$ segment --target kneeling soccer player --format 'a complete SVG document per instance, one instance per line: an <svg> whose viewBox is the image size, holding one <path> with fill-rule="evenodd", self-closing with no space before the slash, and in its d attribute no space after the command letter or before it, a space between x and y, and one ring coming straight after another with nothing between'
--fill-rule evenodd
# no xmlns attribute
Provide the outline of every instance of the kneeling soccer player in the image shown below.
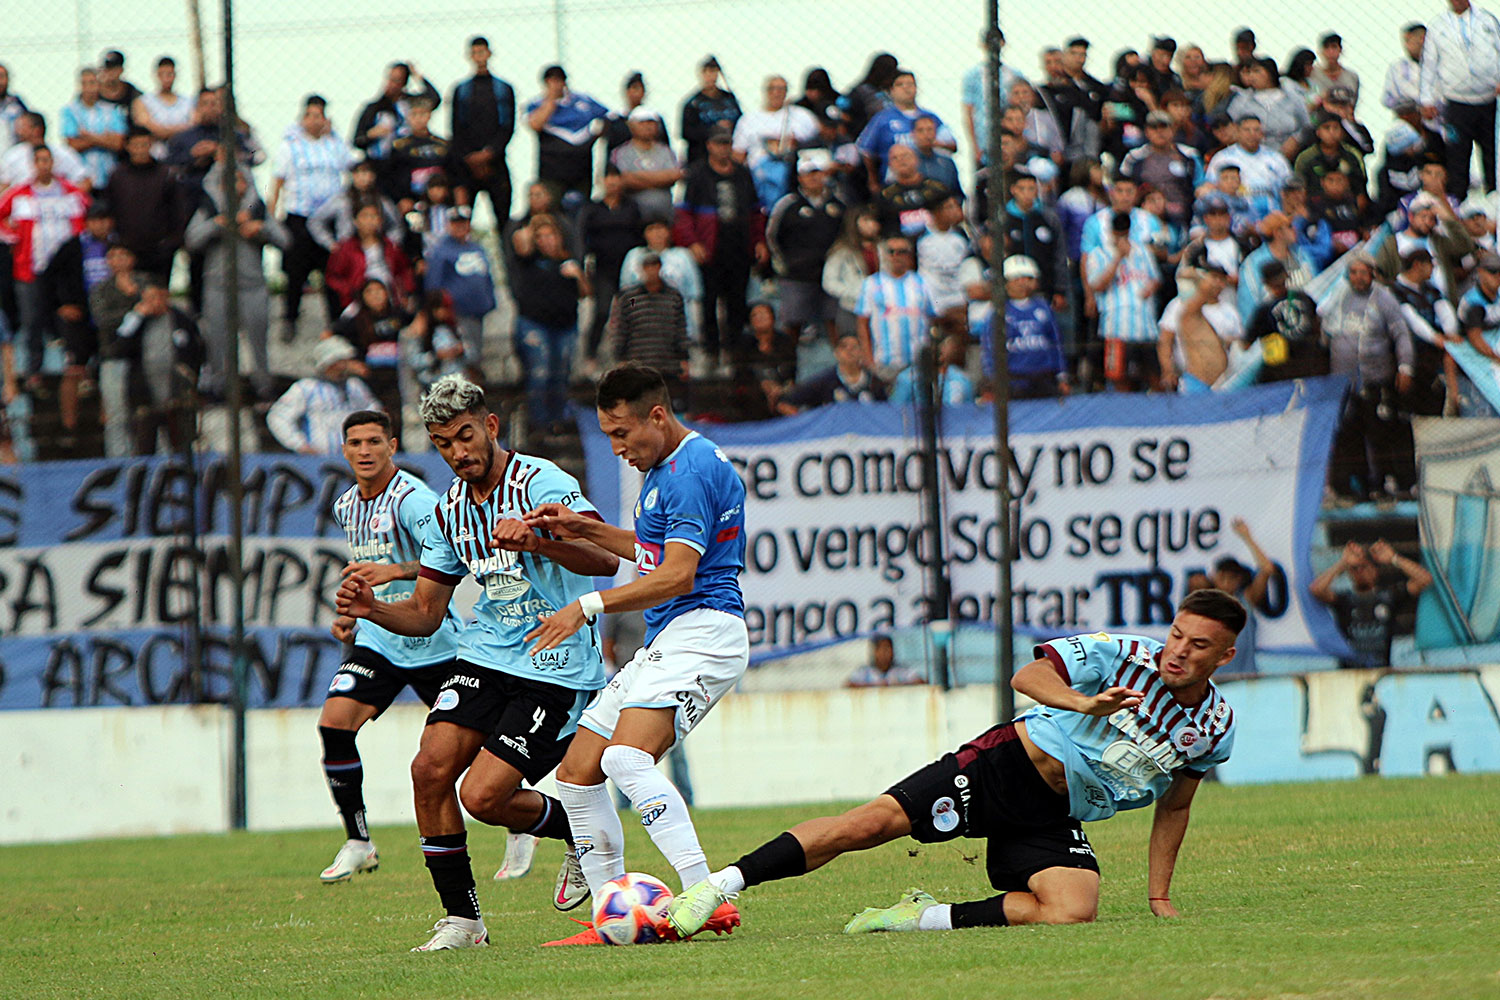
<svg viewBox="0 0 1500 1000"><path fill-rule="evenodd" d="M1165 644L1145 637L1099 633L1054 640L1036 647L1038 658L1015 674L1012 687L1039 703L1012 723L1000 725L896 784L880 797L843 815L806 821L685 891L672 902L667 921L683 936L695 933L719 905L749 886L808 873L846 852L868 849L906 835L927 844L968 836L988 838L987 873L1000 895L976 902L945 904L914 888L891 908L867 909L848 922L846 933L1092 921L1097 911L1100 878L1097 861L1080 824L1157 802L1149 849L1148 898L1154 915L1178 916L1169 898L1170 882L1198 783L1210 768L1228 759L1233 744L1234 714L1210 681L1213 672L1231 660L1247 613L1236 599L1220 590L1190 593L1179 605Z"/></svg>

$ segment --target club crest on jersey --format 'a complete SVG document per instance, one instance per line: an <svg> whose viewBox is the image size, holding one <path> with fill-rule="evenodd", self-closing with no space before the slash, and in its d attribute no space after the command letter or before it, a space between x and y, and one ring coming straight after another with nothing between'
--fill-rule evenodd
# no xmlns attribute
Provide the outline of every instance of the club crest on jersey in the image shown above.
<svg viewBox="0 0 1500 1000"><path fill-rule="evenodd" d="M940 832L946 833L955 830L960 822L954 799L948 796L943 796L936 800L932 807L932 820L934 828Z"/></svg>
<svg viewBox="0 0 1500 1000"><path fill-rule="evenodd" d="M644 500L644 507L647 511L655 508L658 498L658 490L654 486L647 494Z"/></svg>
<svg viewBox="0 0 1500 1000"><path fill-rule="evenodd" d="M356 683L356 678L349 674L341 672L335 675L328 691L336 693L346 692L353 689Z"/></svg>
<svg viewBox="0 0 1500 1000"><path fill-rule="evenodd" d="M449 711L457 707L460 700L460 696L458 691L452 688L445 688L438 696L433 705L434 710Z"/></svg>
<svg viewBox="0 0 1500 1000"><path fill-rule="evenodd" d="M369 523L370 530L376 532L384 532L392 529L394 522L391 512L387 510L383 510L373 515Z"/></svg>
<svg viewBox="0 0 1500 1000"><path fill-rule="evenodd" d="M1208 744L1199 730L1191 726L1185 726L1173 735L1172 742L1187 758L1193 759L1200 756L1208 750Z"/></svg>

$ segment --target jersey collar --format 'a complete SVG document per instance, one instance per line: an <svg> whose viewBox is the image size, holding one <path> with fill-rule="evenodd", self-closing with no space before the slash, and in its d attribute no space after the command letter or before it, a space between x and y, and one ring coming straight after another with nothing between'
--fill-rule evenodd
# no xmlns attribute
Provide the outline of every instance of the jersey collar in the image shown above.
<svg viewBox="0 0 1500 1000"><path fill-rule="evenodd" d="M673 461L686 444L693 439L699 437L698 432L690 430L676 448L670 453L659 461L655 467L660 467Z"/></svg>

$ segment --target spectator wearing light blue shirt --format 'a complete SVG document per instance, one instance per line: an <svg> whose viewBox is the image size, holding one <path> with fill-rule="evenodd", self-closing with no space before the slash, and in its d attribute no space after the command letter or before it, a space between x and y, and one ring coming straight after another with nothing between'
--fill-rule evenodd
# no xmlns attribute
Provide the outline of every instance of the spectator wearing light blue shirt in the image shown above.
<svg viewBox="0 0 1500 1000"><path fill-rule="evenodd" d="M944 337L938 347L937 368L933 397L938 406L973 404L976 395L975 384L963 368L967 350L967 335L954 333ZM899 405L912 405L916 399L916 379L920 373L920 366L911 365L897 375L888 398L889 402Z"/></svg>
<svg viewBox="0 0 1500 1000"><path fill-rule="evenodd" d="M279 206L284 209L290 244L282 261L286 278L285 341L293 339L301 307L302 292L312 272L323 272L329 255L308 230L308 221L327 201L341 194L344 172L353 164L352 150L332 128L326 113L326 100L313 94L305 100L300 122L284 133L267 199L269 214L275 215ZM336 294L325 285L324 293L330 323L341 311Z"/></svg>
<svg viewBox="0 0 1500 1000"><path fill-rule="evenodd" d="M118 105L100 100L97 72L92 68L84 68L79 75L79 95L62 108L60 119L61 132L70 147L82 157L87 176L96 190L106 186L123 147L128 124L124 110Z"/></svg>
<svg viewBox="0 0 1500 1000"><path fill-rule="evenodd" d="M970 68L962 77L961 98L966 136L971 145L973 161L976 167L983 166L987 159L989 146L989 115L987 102L986 67L983 62ZM1002 93L1009 95L1012 86L1018 82L1026 82L1025 77L1002 62L1000 69ZM981 47L988 46L987 38L981 35ZM1005 42L1003 31L1000 35L1002 53Z"/></svg>
<svg viewBox="0 0 1500 1000"><path fill-rule="evenodd" d="M914 244L907 236L897 235L885 240L882 270L866 278L862 286L856 311L858 331L865 354L882 378L889 380L911 364L927 335L936 313L926 283L914 270Z"/></svg>

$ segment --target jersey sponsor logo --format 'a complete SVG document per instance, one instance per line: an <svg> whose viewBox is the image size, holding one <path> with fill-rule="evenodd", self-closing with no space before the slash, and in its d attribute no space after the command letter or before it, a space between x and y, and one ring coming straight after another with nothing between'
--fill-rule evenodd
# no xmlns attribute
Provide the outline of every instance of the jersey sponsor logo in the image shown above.
<svg viewBox="0 0 1500 1000"><path fill-rule="evenodd" d="M529 749L526 738L523 736L512 737L506 734L499 734L498 739L501 743L509 747L524 758L530 759Z"/></svg>
<svg viewBox="0 0 1500 1000"><path fill-rule="evenodd" d="M723 529L718 532L715 538L716 543L722 543L730 541L738 537L741 529L737 526Z"/></svg>
<svg viewBox="0 0 1500 1000"><path fill-rule="evenodd" d="M357 681L355 677L347 673L339 672L333 679L329 687L329 691L333 693L338 693L350 691L356 686Z"/></svg>
<svg viewBox="0 0 1500 1000"><path fill-rule="evenodd" d="M532 663L539 668L557 670L564 668L570 659L570 651L566 649L553 649L540 651L532 656Z"/></svg>
<svg viewBox="0 0 1500 1000"><path fill-rule="evenodd" d="M721 513L718 520L722 523L730 520L741 512L741 506L737 505Z"/></svg>
<svg viewBox="0 0 1500 1000"><path fill-rule="evenodd" d="M450 688L456 686L461 686L478 689L482 686L479 678L467 675L454 674L443 684L444 688Z"/></svg>
<svg viewBox="0 0 1500 1000"><path fill-rule="evenodd" d="M957 828L960 820L954 799L948 796L943 796L934 802L932 808L932 820L934 828L938 831L945 833L950 832Z"/></svg>
<svg viewBox="0 0 1500 1000"><path fill-rule="evenodd" d="M662 546L657 545L637 539L635 546L635 552L638 571L643 575L655 570L659 564L662 557Z"/></svg>
<svg viewBox="0 0 1500 1000"><path fill-rule="evenodd" d="M689 727L695 727L700 719L700 714L698 706L694 700L692 691L676 691L673 696L679 704L679 708Z"/></svg>
<svg viewBox="0 0 1500 1000"><path fill-rule="evenodd" d="M1126 737L1106 747L1101 757L1101 763L1111 768L1132 787L1140 787L1159 774L1166 774L1185 763L1181 753L1167 740L1158 740L1144 730L1133 709L1121 709L1108 717L1108 722Z"/></svg>
<svg viewBox="0 0 1500 1000"><path fill-rule="evenodd" d="M440 692L433 705L434 711L450 711L458 706L460 699L460 695L458 691L452 688L446 688Z"/></svg>
<svg viewBox="0 0 1500 1000"><path fill-rule="evenodd" d="M373 679L375 675L374 671L370 668L351 662L346 662L339 668L341 673L354 674L368 678Z"/></svg>
<svg viewBox="0 0 1500 1000"><path fill-rule="evenodd" d="M969 779L966 775L960 774L955 777L954 782L955 787L959 789L964 789L968 787L970 783Z"/></svg>
<svg viewBox="0 0 1500 1000"><path fill-rule="evenodd" d="M654 486L647 494L644 500L644 508L649 511L655 508L658 498L658 490Z"/></svg>
<svg viewBox="0 0 1500 1000"><path fill-rule="evenodd" d="M382 561L392 553L394 548L393 542L372 542L350 545L351 557L354 561L368 562L373 561Z"/></svg>

